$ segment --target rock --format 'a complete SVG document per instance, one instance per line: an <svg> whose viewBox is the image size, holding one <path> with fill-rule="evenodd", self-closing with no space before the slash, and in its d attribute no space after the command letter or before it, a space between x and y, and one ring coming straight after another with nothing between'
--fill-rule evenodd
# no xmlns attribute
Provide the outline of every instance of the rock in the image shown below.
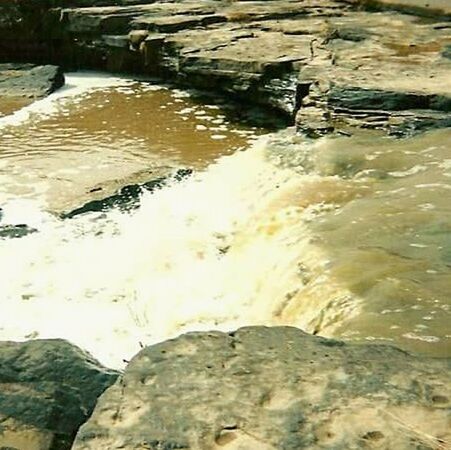
<svg viewBox="0 0 451 450"><path fill-rule="evenodd" d="M128 35L128 39L130 44L132 48L139 49L141 43L148 37L149 33L147 30L132 30Z"/></svg>
<svg viewBox="0 0 451 450"><path fill-rule="evenodd" d="M451 442L450 414L451 386L449 378L450 360L416 357L390 346L345 344L339 341L312 336L292 327L247 327L232 333L212 332L192 333L143 349L129 364L123 376L102 395L89 421L80 428L72 450L191 449L249 449L276 450L381 448L398 450L444 448Z"/></svg>
<svg viewBox="0 0 451 450"><path fill-rule="evenodd" d="M0 224L0 239L13 238L20 238L36 232L39 230L25 224ZM4 213L2 208L0 208L0 222L2 221Z"/></svg>
<svg viewBox="0 0 451 450"><path fill-rule="evenodd" d="M58 339L54 340L34 340L21 343L15 342L0 342L0 448L12 448L16 450L63 450L70 449L77 429L90 415L100 394L116 380L118 374L103 367L88 354L66 341Z"/></svg>
<svg viewBox="0 0 451 450"><path fill-rule="evenodd" d="M16 54L27 60L45 59L75 67L141 73L171 80L178 84L225 94L247 105L254 104L275 111L288 122L295 122L299 131L310 136L319 136L352 126L383 129L400 135L446 125L450 115L451 92L449 46L449 19L451 13L448 0L305 0L301 2L285 0L236 1L222 0L165 1L161 0L100 0L90 3L85 0L69 0L62 5L31 0L5 0L0 7L0 33L11 38L0 42L0 55L13 58ZM413 14L430 16L421 22Z"/></svg>
<svg viewBox="0 0 451 450"><path fill-rule="evenodd" d="M192 169L179 169L174 172L169 172L161 176L142 183L134 184L129 184L120 188L116 193L105 197L90 201L81 206L60 215L62 219L69 219L84 213L107 211L114 208L124 211L129 211L137 208L140 204L140 199L143 193L147 192L151 192L162 187L171 180L179 181L192 174ZM92 192L98 192L95 187ZM99 187L99 192L103 189ZM0 229L0 238L1 236L1 227ZM159 171L164 173L164 170Z"/></svg>
<svg viewBox="0 0 451 450"><path fill-rule="evenodd" d="M25 224L20 224L16 225L0 225L0 239L5 238L20 238L36 232L39 231L38 230L29 226Z"/></svg>
<svg viewBox="0 0 451 450"><path fill-rule="evenodd" d="M37 66L30 64L0 64L0 97L22 97L41 98L55 91L64 85L64 76L61 68L56 66L49 65L41 66Z"/></svg>

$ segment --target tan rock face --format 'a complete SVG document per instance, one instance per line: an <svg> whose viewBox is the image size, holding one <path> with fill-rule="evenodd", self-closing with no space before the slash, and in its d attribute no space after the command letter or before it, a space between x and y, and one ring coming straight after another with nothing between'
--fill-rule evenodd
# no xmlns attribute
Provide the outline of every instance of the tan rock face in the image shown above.
<svg viewBox="0 0 451 450"><path fill-rule="evenodd" d="M30 426L26 426L15 420L8 418L2 417L2 426L4 430L0 436L0 448L6 448L34 450L46 450L51 449L54 441L54 435L52 432Z"/></svg>
<svg viewBox="0 0 451 450"><path fill-rule="evenodd" d="M445 360L417 358L389 346L351 345L308 335L292 327L248 327L233 333L191 333L143 350L131 361L123 377L101 397L91 418L78 433L73 450L160 449L263 449L274 450L379 448L388 449L415 449L444 448L451 442L450 413L451 385L448 377L450 362Z"/></svg>

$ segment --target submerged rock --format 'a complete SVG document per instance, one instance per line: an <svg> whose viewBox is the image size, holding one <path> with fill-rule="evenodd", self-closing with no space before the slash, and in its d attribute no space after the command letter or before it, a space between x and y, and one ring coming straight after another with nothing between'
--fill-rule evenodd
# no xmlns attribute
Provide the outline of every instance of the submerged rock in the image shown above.
<svg viewBox="0 0 451 450"><path fill-rule="evenodd" d="M129 211L137 208L140 204L140 199L143 193L147 192L151 192L162 187L171 180L179 181L192 174L192 169L178 169L178 170L170 172L152 179L146 182L137 184L130 184L122 187L115 193L106 197L90 201L79 207L68 212L61 214L61 218L65 219L69 219L79 215L91 212L103 212L112 209L118 209L124 211ZM98 187L99 191L102 191L102 188ZM98 191L94 188L92 192ZM163 169L161 172L164 173Z"/></svg>
<svg viewBox="0 0 451 450"><path fill-rule="evenodd" d="M213 332L191 333L144 349L131 361L122 377L101 396L91 419L79 430L73 450L197 449L295 450L306 449L349 449L356 448L413 449L445 448L451 442L450 423L451 386L449 378L450 360L416 357L390 346L372 345L354 345L310 335L292 327L247 327L232 333Z"/></svg>
<svg viewBox="0 0 451 450"><path fill-rule="evenodd" d="M25 224L20 224L16 225L0 225L0 239L5 238L20 238L36 232L39 231L38 230L29 226Z"/></svg>
<svg viewBox="0 0 451 450"><path fill-rule="evenodd" d="M37 340L20 343L16 342L0 342L0 448L12 450L63 450L70 449L77 429L89 417L100 394L116 380L118 374L103 367L89 355L68 342L59 340Z"/></svg>

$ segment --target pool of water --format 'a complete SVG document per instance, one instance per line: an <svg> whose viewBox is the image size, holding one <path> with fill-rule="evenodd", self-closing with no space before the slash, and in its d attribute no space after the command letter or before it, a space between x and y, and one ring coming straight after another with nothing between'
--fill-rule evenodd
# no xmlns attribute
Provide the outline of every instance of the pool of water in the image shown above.
<svg viewBox="0 0 451 450"><path fill-rule="evenodd" d="M91 198L93 190L101 197L128 182L144 182L169 168L204 167L219 157L245 147L266 129L259 127L247 126L237 120L237 109L219 100L199 100L196 94L131 79L110 77L87 73L66 75L66 87L55 95L41 101L17 113L15 121L11 116L0 119L0 204L17 197L40 200L49 210L58 211L70 209ZM2 100L1 105L11 112L14 105Z"/></svg>

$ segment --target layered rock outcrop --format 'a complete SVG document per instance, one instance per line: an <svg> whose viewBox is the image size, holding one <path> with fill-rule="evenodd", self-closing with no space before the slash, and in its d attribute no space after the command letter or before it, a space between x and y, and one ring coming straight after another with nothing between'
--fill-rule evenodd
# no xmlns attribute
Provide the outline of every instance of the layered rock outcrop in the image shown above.
<svg viewBox="0 0 451 450"><path fill-rule="evenodd" d="M173 340L143 349L129 364L122 378L102 395L92 416L78 433L73 450L197 449L245 449L274 450L379 448L396 450L445 448L450 442L451 387L449 381L450 360L415 357L393 347L376 345L353 345L309 335L291 327L248 327L229 334L218 332L190 333Z"/></svg>
<svg viewBox="0 0 451 450"><path fill-rule="evenodd" d="M117 372L104 368L88 354L63 340L36 340L21 343L15 342L0 342L0 448L4 450L65 450L70 449L76 432L81 424L86 421L95 406L98 396L117 379Z"/></svg>
<svg viewBox="0 0 451 450"><path fill-rule="evenodd" d="M242 101L255 103L274 109L296 121L299 130L314 136L354 125L375 128L384 128L398 133L450 124L451 98L449 46L449 6L441 0L426 2L422 0L313 0L219 1L207 0L189 1L105 0L88 7L86 2L74 0L65 3L24 1L14 2L15 10L9 0L0 7L5 11L0 26L0 32L9 38L2 40L0 55L63 61L69 66L144 73L173 80L178 83L224 93ZM34 9L43 16L39 27L26 27ZM30 42L37 42L36 35L43 49L30 51ZM19 22L6 19L18 14L22 18ZM434 17L421 19L408 13L413 13ZM376 13L367 12L366 8L383 11Z"/></svg>

